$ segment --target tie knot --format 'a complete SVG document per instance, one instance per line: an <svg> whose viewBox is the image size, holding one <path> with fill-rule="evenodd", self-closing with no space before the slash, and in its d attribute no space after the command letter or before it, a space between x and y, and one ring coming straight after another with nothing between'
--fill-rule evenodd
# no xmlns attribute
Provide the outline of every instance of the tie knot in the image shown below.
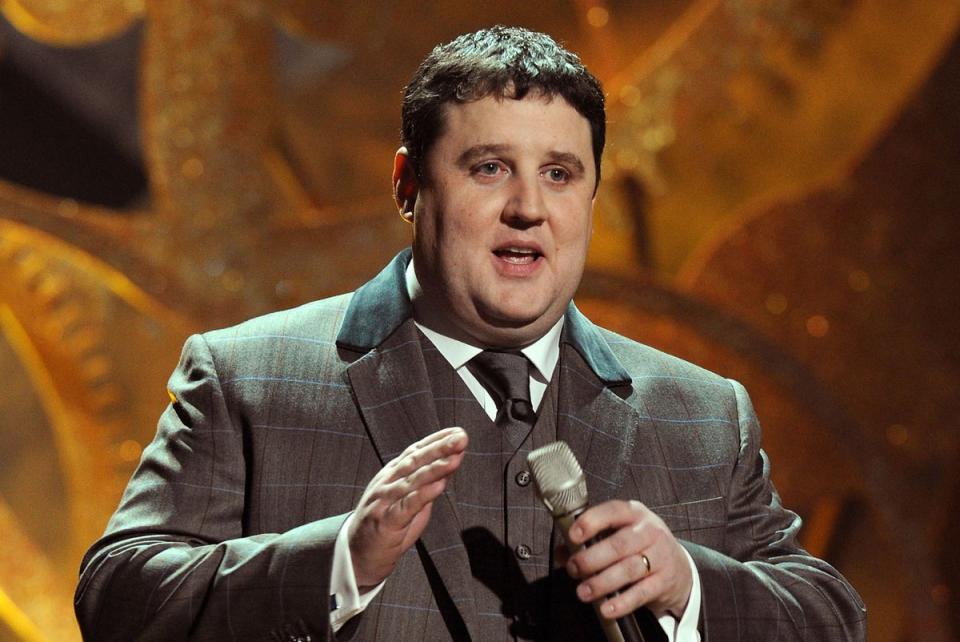
<svg viewBox="0 0 960 642"><path fill-rule="evenodd" d="M468 364L468 368L493 397L501 411L506 407L508 413L517 419L528 420L532 418L533 412L529 389L529 361L522 353L485 350L472 359Z"/></svg>

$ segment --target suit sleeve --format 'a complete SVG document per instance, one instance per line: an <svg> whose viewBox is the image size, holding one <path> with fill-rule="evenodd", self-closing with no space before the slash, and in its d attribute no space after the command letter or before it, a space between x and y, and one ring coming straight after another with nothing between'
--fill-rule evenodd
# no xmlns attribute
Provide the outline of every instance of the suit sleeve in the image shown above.
<svg viewBox="0 0 960 642"><path fill-rule="evenodd" d="M769 476L769 461L760 447L760 428L747 393L739 383L732 382L736 399L740 437L740 450L731 481L728 499L728 522L723 553L689 542L683 543L695 561L702 584L702 615L704 640L865 640L866 618L864 603L854 589L831 565L810 555L797 544L797 536L801 523L800 517L783 507Z"/></svg>
<svg viewBox="0 0 960 642"><path fill-rule="evenodd" d="M171 402L159 421L156 437L144 454L103 537L92 547L83 560L75 604L78 621L86 640L286 640L308 635L315 641L329 638L329 584L334 544L345 515L309 523L283 533L248 535L244 532L246 470L243 432L228 410L211 352L203 336L194 336L187 341L179 364L169 383Z"/></svg>

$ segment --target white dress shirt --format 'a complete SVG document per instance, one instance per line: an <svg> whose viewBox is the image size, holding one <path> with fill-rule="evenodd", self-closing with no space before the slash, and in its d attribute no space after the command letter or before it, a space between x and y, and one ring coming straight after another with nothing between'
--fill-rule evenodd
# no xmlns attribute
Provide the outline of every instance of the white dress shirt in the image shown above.
<svg viewBox="0 0 960 642"><path fill-rule="evenodd" d="M351 618L363 611L381 590L385 582L361 595L356 584L347 538L350 515L338 535L335 545L331 582L331 590L337 608L330 611L331 627L336 631ZM419 330L425 335L460 376L491 420L495 419L498 410L495 400L465 365L484 349L439 333L415 322ZM564 320L562 316L556 324L534 343L521 350L534 367L530 369L530 390L531 402L535 410L539 408L559 358L559 342ZM693 577L693 586L684 615L678 620L670 615L660 616L659 621L670 642L700 642L698 627L701 596L700 578L692 558L684 549ZM411 261L406 270L406 286L411 300L415 300L421 289Z"/></svg>

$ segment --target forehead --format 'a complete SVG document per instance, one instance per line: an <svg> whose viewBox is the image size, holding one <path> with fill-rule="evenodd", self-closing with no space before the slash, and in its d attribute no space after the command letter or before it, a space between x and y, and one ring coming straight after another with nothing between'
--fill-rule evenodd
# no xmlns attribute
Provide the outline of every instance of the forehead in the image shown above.
<svg viewBox="0 0 960 642"><path fill-rule="evenodd" d="M467 148L479 145L500 146L518 153L569 153L577 155L585 165L593 165L590 123L563 98L532 93L519 100L498 96L489 96L476 100L461 103L451 102L444 105L441 112L442 122L440 134L434 144L430 155L441 162L450 161L449 155L457 155Z"/></svg>

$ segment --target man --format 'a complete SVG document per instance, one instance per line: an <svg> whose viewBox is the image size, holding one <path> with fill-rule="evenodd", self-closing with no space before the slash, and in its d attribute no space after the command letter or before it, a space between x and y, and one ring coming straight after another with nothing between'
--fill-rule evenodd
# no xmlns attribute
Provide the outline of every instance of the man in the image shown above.
<svg viewBox="0 0 960 642"><path fill-rule="evenodd" d="M805 553L795 542L800 520L782 507L771 484L750 399L739 385L592 325L571 303L585 264L604 139L603 93L578 59L541 33L498 27L463 36L432 51L405 91L401 148L396 155L393 182L400 214L414 225L414 245L357 292L246 322L233 328L190 337L169 386L172 401L105 534L85 557L77 597L77 616L88 639L204 640L437 639L603 639L592 602L606 618L636 617L654 635L680 640L864 639L863 602L835 569ZM526 452L559 438L567 441L585 468L593 506L577 519L568 536L576 545L607 535L565 561L548 515L539 507L525 468Z"/></svg>

